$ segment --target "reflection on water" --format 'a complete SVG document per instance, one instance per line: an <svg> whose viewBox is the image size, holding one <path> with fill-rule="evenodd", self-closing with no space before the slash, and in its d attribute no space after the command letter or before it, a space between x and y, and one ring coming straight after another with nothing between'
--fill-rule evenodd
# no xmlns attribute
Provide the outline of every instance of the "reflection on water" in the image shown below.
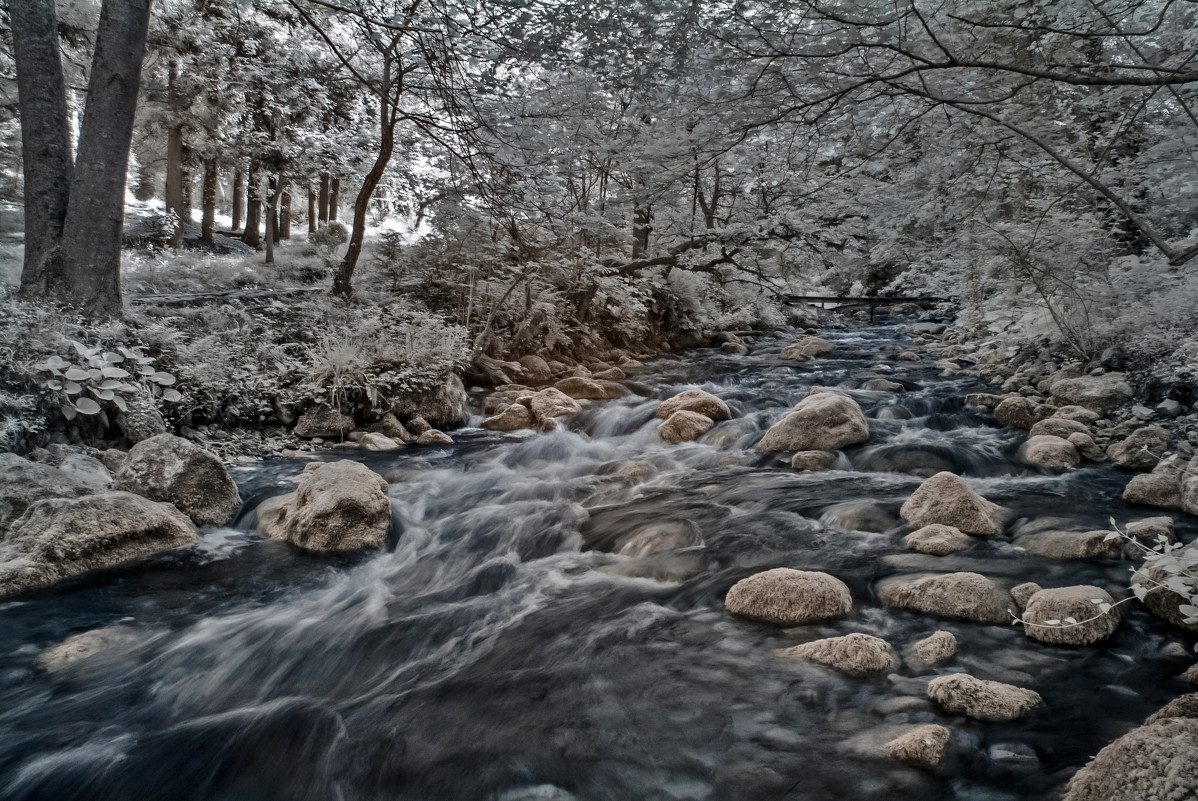
<svg viewBox="0 0 1198 801"><path fill-rule="evenodd" d="M871 592L876 579L898 572L976 570L1004 581L1123 587L1127 566L1037 561L998 537L944 559L903 551L896 509L924 476L946 468L969 476L986 496L1012 509L1013 521L1051 514L1082 530L1101 527L1109 515L1137 517L1118 500L1124 478L1105 465L1058 476L1029 471L1013 461L1019 438L964 409L960 400L975 383L938 377L921 363L893 362L893 373L873 368L900 336L882 328L827 335L838 347L832 359L794 365L776 357L786 340L762 340L748 358L706 351L657 360L634 378L658 398L695 385L724 397L735 416L690 445L665 446L654 433L653 402L637 396L590 407L555 434L460 432L457 446L395 454L339 452L330 458L359 458L391 481L394 547L385 553L319 558L252 534L250 508L237 529L207 531L198 547L75 581L0 606L0 799L144 799L485 801L675 799L1041 799L1098 749L1181 690L1169 677L1187 663L1172 635L1144 612L1132 612L1111 642L1093 649L1055 648L1028 641L1018 629L946 621L879 608ZM865 631L901 648L941 628L957 635L960 655L945 669L1036 687L1048 709L1015 724L983 724L944 717L923 697L928 676L902 672L866 681L774 658L774 650L816 637ZM832 473L795 473L781 456L751 449L765 428L816 385L856 385L883 375L908 387L902 394L850 390L871 419L871 441L846 453ZM784 631L731 617L722 608L723 594L739 578L776 565L829 571L849 583L857 603L853 616L839 623ZM942 720L956 731L952 768L932 776L877 757L874 748L899 726ZM118 624L136 636L51 673L38 666L38 653L74 633ZM235 477L252 503L288 490L302 463L280 462L238 468Z"/></svg>

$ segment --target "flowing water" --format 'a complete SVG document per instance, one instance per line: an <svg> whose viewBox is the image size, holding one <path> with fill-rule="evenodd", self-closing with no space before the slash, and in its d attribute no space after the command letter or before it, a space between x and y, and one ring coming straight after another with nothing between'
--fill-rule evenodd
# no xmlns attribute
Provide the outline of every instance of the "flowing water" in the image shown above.
<svg viewBox="0 0 1198 801"><path fill-rule="evenodd" d="M996 537L944 559L906 552L895 519L901 501L932 471L954 469L1018 518L1050 518L1077 530L1102 527L1108 517L1144 517L1118 500L1126 476L1105 465L1054 475L1020 466L1013 455L1022 437L964 409L961 397L980 388L972 379L941 378L923 364L893 360L905 337L882 327L832 334L834 357L796 365L777 358L787 339L761 339L747 358L706 350L656 360L633 378L640 395L592 406L555 434L461 431L456 445L375 455L350 449L327 457L359 459L388 478L393 509L392 544L382 553L334 558L310 555L253 534L253 505L290 489L304 462L279 460L235 469L247 510L236 528L203 531L201 545L74 581L0 605L0 799L149 799L467 801L826 799L1029 799L1047 797L1093 753L1184 689L1173 677L1190 663L1176 636L1143 611L1130 611L1117 634L1101 647L1065 648L1033 643L1018 628L946 621L878 606L871 588L882 577L902 572L972 570L1012 583L1127 585L1127 565L1044 561ZM902 648L940 628L957 635L958 657L936 673L961 671L1036 688L1047 705L1025 720L997 725L941 715L923 695L929 676L906 671L867 681L775 656L776 649L819 637L865 631ZM834 472L797 474L780 455L757 453L751 445L815 384L855 386L880 374L905 383L906 395L852 391L871 419L871 443L848 451ZM730 616L721 599L737 579L777 566L827 571L849 583L857 603L852 617L834 624L784 630ZM735 414L696 444L665 446L654 433L654 399L697 385L726 399ZM949 765L932 775L877 757L874 748L900 725L939 721L955 730ZM115 626L119 644L53 672L39 667L38 654L74 633Z"/></svg>

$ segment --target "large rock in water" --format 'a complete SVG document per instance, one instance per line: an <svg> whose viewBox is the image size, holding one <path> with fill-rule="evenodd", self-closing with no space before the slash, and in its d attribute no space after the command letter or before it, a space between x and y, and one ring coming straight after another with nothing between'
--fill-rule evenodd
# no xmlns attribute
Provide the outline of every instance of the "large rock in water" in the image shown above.
<svg viewBox="0 0 1198 801"><path fill-rule="evenodd" d="M385 547L392 510L386 494L387 484L383 478L357 462L342 460L329 463L307 465L295 492L264 504L259 509L259 525L271 538L286 540L304 549L323 552L333 552Z"/></svg>
<svg viewBox="0 0 1198 801"><path fill-rule="evenodd" d="M320 405L309 409L302 414L298 420L294 429L294 434L299 437L308 438L331 438L340 440L349 434L355 427L355 423L352 417L324 405Z"/></svg>
<svg viewBox="0 0 1198 801"><path fill-rule="evenodd" d="M1070 469L1078 467L1081 463L1081 457L1076 447L1066 439L1052 435L1036 435L1030 437L1020 448L1019 455L1026 462L1033 464L1055 469Z"/></svg>
<svg viewBox="0 0 1198 801"><path fill-rule="evenodd" d="M779 651L780 656L797 658L831 667L851 675L860 677L891 673L899 669L900 661L892 646L883 639L861 633L854 633L844 636L818 640Z"/></svg>
<svg viewBox="0 0 1198 801"><path fill-rule="evenodd" d="M669 398L661 403L655 413L656 418L666 420L678 411L688 411L697 413L709 418L716 423L730 419L730 411L725 402L713 394L700 390L687 390Z"/></svg>
<svg viewBox="0 0 1198 801"><path fill-rule="evenodd" d="M400 394L395 400L394 413L405 419L420 417L429 422L431 426L441 430L452 430L465 424L469 419L470 412L467 392L460 378L455 374L450 373L444 380L422 391Z"/></svg>
<svg viewBox="0 0 1198 801"><path fill-rule="evenodd" d="M1155 801L1160 800L1193 801L1198 798L1198 718L1171 716L1168 706L1155 715L1144 725L1126 734L1104 748L1069 781L1063 801Z"/></svg>
<svg viewBox="0 0 1198 801"><path fill-rule="evenodd" d="M223 526L229 523L240 508L242 502L236 486L219 458L190 441L168 434L162 434L143 441L134 446L122 468L114 478L113 489L128 491L156 501L172 503L197 525Z"/></svg>
<svg viewBox="0 0 1198 801"><path fill-rule="evenodd" d="M1135 431L1122 441L1112 445L1107 449L1107 454L1115 465L1131 470L1151 470L1158 464L1171 444L1171 436L1169 431L1158 425L1149 425Z"/></svg>
<svg viewBox="0 0 1198 801"><path fill-rule="evenodd" d="M1014 720L1026 715L1042 704L1042 697L1034 691L999 682L980 680L963 672L935 678L928 684L927 695L949 713L958 714L988 722L1002 722Z"/></svg>
<svg viewBox="0 0 1198 801"><path fill-rule="evenodd" d="M987 536L1001 534L1005 515L1001 507L977 495L962 478L950 472L943 471L925 480L900 508L900 515L911 524L922 527L933 524L940 524L954 527L965 533Z"/></svg>
<svg viewBox="0 0 1198 801"><path fill-rule="evenodd" d="M483 421L481 427L485 429L499 431L511 431L533 427L534 422L531 410L522 404L513 402L501 411Z"/></svg>
<svg viewBox="0 0 1198 801"><path fill-rule="evenodd" d="M1194 477L1186 478L1186 465L1176 454L1161 460L1153 469L1151 473L1132 476L1121 497L1128 502L1169 509L1179 509L1185 507L1184 490L1187 482ZM1196 507L1191 513L1198 512Z"/></svg>
<svg viewBox="0 0 1198 801"><path fill-rule="evenodd" d="M977 573L960 572L950 574L917 576L899 576L882 580L877 586L877 595L884 606L903 608L949 618L994 624L1009 624L1013 619L1014 605L1009 594L993 581Z"/></svg>
<svg viewBox="0 0 1198 801"><path fill-rule="evenodd" d="M915 767L931 769L938 766L951 739L951 730L944 726L936 724L926 724L918 727L884 744L883 749L886 754L899 761Z"/></svg>
<svg viewBox="0 0 1198 801"><path fill-rule="evenodd" d="M1089 645L1100 641L1114 633L1120 622L1120 614L1114 600L1106 591L1094 586L1084 585L1053 589L1042 589L1031 596L1023 612L1024 629L1027 636L1045 643L1065 645ZM1101 613L1098 603L1107 604L1109 612ZM1071 618L1076 623L1068 623ZM1058 621L1059 625L1049 621Z"/></svg>
<svg viewBox="0 0 1198 801"><path fill-rule="evenodd" d="M674 444L692 441L701 436L712 428L713 422L710 418L695 412L683 410L674 413L658 427L659 434L664 441Z"/></svg>
<svg viewBox="0 0 1198 801"><path fill-rule="evenodd" d="M933 524L921 528L907 535L903 541L903 545L910 550L937 556L945 556L968 547L970 543L970 537L954 527L937 524Z"/></svg>
<svg viewBox="0 0 1198 801"><path fill-rule="evenodd" d="M834 348L830 342L820 337L811 335L802 337L781 351L780 358L790 360L808 360L820 356L830 354Z"/></svg>
<svg viewBox="0 0 1198 801"><path fill-rule="evenodd" d="M757 446L757 450L774 451L836 450L867 441L869 437L868 423L860 407L851 397L834 392L822 392L809 396L797 404L788 415L769 429Z"/></svg>
<svg viewBox="0 0 1198 801"><path fill-rule="evenodd" d="M1123 373L1109 373L1101 376L1087 376L1076 378L1067 378L1056 381L1050 387L1051 395L1058 406L1076 405L1089 409L1104 416L1131 400L1134 394Z"/></svg>
<svg viewBox="0 0 1198 801"><path fill-rule="evenodd" d="M1198 633L1198 623L1187 623L1188 616L1180 611L1180 606L1187 603L1183 597L1171 588L1159 586L1175 576L1159 566L1142 566L1132 577L1132 586L1142 588L1145 592L1142 601L1153 613L1175 626L1192 633ZM1198 539L1173 552L1172 557L1184 563L1198 558Z"/></svg>
<svg viewBox="0 0 1198 801"><path fill-rule="evenodd" d="M550 419L576 413L582 410L578 402L559 390L551 387L537 392L530 401L530 408L537 422L543 423Z"/></svg>
<svg viewBox="0 0 1198 801"><path fill-rule="evenodd" d="M96 487L90 483L45 464L29 461L11 453L0 453L0 538L8 526L15 520L34 502L49 498L72 498L87 495L96 491Z"/></svg>
<svg viewBox="0 0 1198 801"><path fill-rule="evenodd" d="M196 529L189 518L171 505L158 503L137 495L120 491L100 493L79 498L46 499L32 504L10 527L0 546L0 597L49 585L64 578L112 566L147 555L188 545L197 540Z"/></svg>
<svg viewBox="0 0 1198 801"><path fill-rule="evenodd" d="M608 395L607 391L597 382L590 378L574 376L560 380L554 384L555 388L572 398L579 399L605 399Z"/></svg>
<svg viewBox="0 0 1198 801"><path fill-rule="evenodd" d="M751 576L736 583L724 598L727 609L734 614L783 626L793 626L839 619L848 615L852 609L852 597L847 585L838 579L825 573L778 568Z"/></svg>

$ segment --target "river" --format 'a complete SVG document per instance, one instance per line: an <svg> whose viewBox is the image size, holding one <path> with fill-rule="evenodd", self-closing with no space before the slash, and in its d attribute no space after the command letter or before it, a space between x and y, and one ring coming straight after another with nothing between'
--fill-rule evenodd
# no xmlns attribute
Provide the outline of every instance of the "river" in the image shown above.
<svg viewBox="0 0 1198 801"><path fill-rule="evenodd" d="M1019 465L1014 454L1023 437L963 408L964 394L985 389L974 378L941 378L927 363L894 360L909 338L883 326L825 334L837 348L830 358L795 364L777 356L792 337L759 339L748 357L704 349L656 359L631 377L635 387L657 399L696 386L726 399L734 414L697 443L667 446L654 434L654 402L639 396L593 405L552 434L458 431L455 445L382 454L330 449L326 457L361 460L390 481L392 544L385 552L336 557L310 555L253 534L253 504L289 489L305 462L286 459L234 468L247 510L235 528L204 530L202 544L0 603L0 798L274 801L594 801L910 799L1045 799L1097 750L1184 690L1171 678L1191 662L1177 636L1142 609L1127 612L1118 633L1098 647L1063 648L1030 641L1019 628L962 623L880 608L871 590L878 579L901 572L972 570L1012 584L1127 586L1128 563L1053 562L1029 556L1000 536L944 558L903 549L896 511L922 478L889 470L955 470L1018 518L1066 518L1061 525L1085 530L1151 515L1118 499L1127 476L1104 464L1056 475ZM871 442L848 451L834 472L795 473L782 456L752 450L763 431L815 385L855 385L879 375L903 382L906 394L851 391L870 417ZM736 580L778 566L827 571L846 581L855 596L854 614L834 624L786 630L730 616L721 599ZM958 637L958 657L932 674L859 679L774 655L777 649L820 637L864 631L902 647L943 628ZM961 671L1035 688L1045 708L1013 723L984 723L943 715L923 694L931 675ZM903 724L941 722L955 731L949 764L935 774L875 756L878 740ZM117 626L124 644L50 673L38 666L38 654L71 634ZM642 559L605 553L639 531L641 544L675 544L674 550ZM1179 536L1191 540L1195 527L1180 518ZM640 479L616 474L632 462Z"/></svg>

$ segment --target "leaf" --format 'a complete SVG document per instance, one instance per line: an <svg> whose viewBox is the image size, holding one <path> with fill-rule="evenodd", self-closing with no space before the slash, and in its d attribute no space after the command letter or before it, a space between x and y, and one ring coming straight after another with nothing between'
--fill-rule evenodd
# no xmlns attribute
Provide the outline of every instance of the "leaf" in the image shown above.
<svg viewBox="0 0 1198 801"><path fill-rule="evenodd" d="M1118 532L1111 532L1104 537L1102 541L1107 542L1113 540L1118 539L1120 536Z"/></svg>
<svg viewBox="0 0 1198 801"><path fill-rule="evenodd" d="M113 378L110 378L103 381L99 386L100 389L109 390L116 390L121 388L123 384Z"/></svg>
<svg viewBox="0 0 1198 801"><path fill-rule="evenodd" d="M112 400L115 405L123 412L128 412L128 406L127 402L124 397L119 395L115 395Z"/></svg>
<svg viewBox="0 0 1198 801"><path fill-rule="evenodd" d="M98 369L103 368L107 364L104 359L99 356L94 356L87 360L90 367Z"/></svg>
<svg viewBox="0 0 1198 801"><path fill-rule="evenodd" d="M68 366L68 363L60 357L56 355L53 355L46 359L45 366L46 368L52 370L60 370Z"/></svg>
<svg viewBox="0 0 1198 801"><path fill-rule="evenodd" d="M152 376L157 372L155 368L144 363L139 366L138 371L142 376Z"/></svg>
<svg viewBox="0 0 1198 801"><path fill-rule="evenodd" d="M82 392L82 387L80 384L73 382L69 382L64 385L63 390L68 394L77 394Z"/></svg>
<svg viewBox="0 0 1198 801"><path fill-rule="evenodd" d="M71 404L63 404L60 408L65 418L69 421L74 419L77 415L76 409Z"/></svg>
<svg viewBox="0 0 1198 801"><path fill-rule="evenodd" d="M123 361L125 357L122 354L109 351L102 354L102 358L105 362L116 363Z"/></svg>
<svg viewBox="0 0 1198 801"><path fill-rule="evenodd" d="M89 379L90 375L87 371L77 367L73 366L65 371L65 376L68 380L75 381L84 381Z"/></svg>
<svg viewBox="0 0 1198 801"><path fill-rule="evenodd" d="M102 377L113 379L129 377L131 374L125 369L113 366L109 366L102 368Z"/></svg>
<svg viewBox="0 0 1198 801"><path fill-rule="evenodd" d="M174 403L175 402L181 401L183 396L177 391L173 389L169 389L164 392L162 396L165 401Z"/></svg>
<svg viewBox="0 0 1198 801"><path fill-rule="evenodd" d="M1061 620L1057 619L1050 619L1044 621L1044 625L1050 625L1048 626L1056 625L1060 625Z"/></svg>
<svg viewBox="0 0 1198 801"><path fill-rule="evenodd" d="M101 409L100 405L95 401L88 398L78 398L75 403L76 410L82 414L89 415L93 415L99 413Z"/></svg>
<svg viewBox="0 0 1198 801"><path fill-rule="evenodd" d="M115 394L112 390L98 389L93 388L92 391L94 395L102 400L114 400Z"/></svg>
<svg viewBox="0 0 1198 801"><path fill-rule="evenodd" d="M49 389L54 390L61 390L63 385L57 381L48 381L45 386Z"/></svg>
<svg viewBox="0 0 1198 801"><path fill-rule="evenodd" d="M1133 586L1133 592L1139 600L1143 601L1147 594L1147 588L1138 584Z"/></svg>
<svg viewBox="0 0 1198 801"><path fill-rule="evenodd" d="M102 372L98 369L93 368L88 371L90 378L95 381L100 381L103 377Z"/></svg>
<svg viewBox="0 0 1198 801"><path fill-rule="evenodd" d="M86 359L93 355L94 351L85 347L84 345L74 340L68 340L80 356Z"/></svg>
<svg viewBox="0 0 1198 801"><path fill-rule="evenodd" d="M1079 622L1074 617L1070 616L1065 618L1064 621L1066 624L1075 625Z"/></svg>
<svg viewBox="0 0 1198 801"><path fill-rule="evenodd" d="M1108 612L1112 609L1112 605L1108 603L1100 603L1099 606L1099 611L1104 614Z"/></svg>
<svg viewBox="0 0 1198 801"><path fill-rule="evenodd" d="M1198 615L1198 607L1190 604L1182 604L1178 606L1178 610L1182 615L1191 616Z"/></svg>
<svg viewBox="0 0 1198 801"><path fill-rule="evenodd" d="M156 372L149 378L154 382L164 386L173 385L176 381L175 377L172 374L164 372Z"/></svg>

